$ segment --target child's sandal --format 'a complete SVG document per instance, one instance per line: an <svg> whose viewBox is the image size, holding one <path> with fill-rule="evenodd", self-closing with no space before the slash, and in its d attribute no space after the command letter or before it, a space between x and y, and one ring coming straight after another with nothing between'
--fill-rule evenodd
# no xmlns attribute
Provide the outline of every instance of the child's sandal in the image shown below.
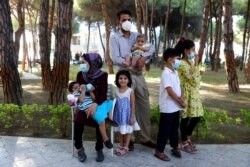
<svg viewBox="0 0 250 167"><path fill-rule="evenodd" d="M121 156L126 154L129 150L127 147L118 147L118 150L117 148L115 153L117 156Z"/></svg>
<svg viewBox="0 0 250 167"><path fill-rule="evenodd" d="M121 150L122 150L122 146L120 146L114 150L114 152L116 155L120 154Z"/></svg>
<svg viewBox="0 0 250 167"><path fill-rule="evenodd" d="M184 142L186 143L181 145L181 150L188 153L193 154L195 153L192 148L189 144L188 142Z"/></svg>
<svg viewBox="0 0 250 167"><path fill-rule="evenodd" d="M193 152L197 152L197 149L195 144L189 139L188 138L187 142L190 146L192 148Z"/></svg>

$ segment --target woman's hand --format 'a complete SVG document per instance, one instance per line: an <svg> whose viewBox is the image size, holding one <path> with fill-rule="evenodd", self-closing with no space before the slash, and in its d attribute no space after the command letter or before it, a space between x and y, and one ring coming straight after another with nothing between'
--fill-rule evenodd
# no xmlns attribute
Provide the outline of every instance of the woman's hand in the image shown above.
<svg viewBox="0 0 250 167"><path fill-rule="evenodd" d="M93 92L95 89L96 88L92 85L90 92Z"/></svg>
<svg viewBox="0 0 250 167"><path fill-rule="evenodd" d="M134 122L134 117L131 117L129 121L129 125L132 125L130 126L134 125L135 121Z"/></svg>
<svg viewBox="0 0 250 167"><path fill-rule="evenodd" d="M96 103L92 103L94 104L90 104L92 105L86 110L87 117L88 119L90 115L92 117L94 114L96 110L97 104Z"/></svg>
<svg viewBox="0 0 250 167"><path fill-rule="evenodd" d="M82 84L80 87L81 91L84 92L86 91L86 85Z"/></svg>
<svg viewBox="0 0 250 167"><path fill-rule="evenodd" d="M195 56L194 63L195 61L195 66L198 66L199 64L199 60L200 58L198 54L196 54Z"/></svg>

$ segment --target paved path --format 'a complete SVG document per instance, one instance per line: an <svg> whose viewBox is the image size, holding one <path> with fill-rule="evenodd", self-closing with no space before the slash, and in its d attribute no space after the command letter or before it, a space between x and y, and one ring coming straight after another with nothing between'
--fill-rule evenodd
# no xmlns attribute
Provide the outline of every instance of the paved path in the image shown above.
<svg viewBox="0 0 250 167"><path fill-rule="evenodd" d="M198 145L199 151L198 153L193 155L182 152L182 156L181 160L170 155L169 146L165 151L171 158L171 162L164 162L157 159L153 156L154 150L139 145L135 145L135 150L122 157L112 156L110 150L104 148L105 159L103 162L99 163L95 161L95 157L94 142L86 141L84 144L88 158L84 163L80 163L77 158L72 156L71 151L71 140L66 140L54 139L36 138L18 137L0 136L0 167L159 167L231 167L250 167L250 145L239 145L241 144L233 145Z"/></svg>
<svg viewBox="0 0 250 167"><path fill-rule="evenodd" d="M22 79L41 79L41 77L34 74L22 71Z"/></svg>

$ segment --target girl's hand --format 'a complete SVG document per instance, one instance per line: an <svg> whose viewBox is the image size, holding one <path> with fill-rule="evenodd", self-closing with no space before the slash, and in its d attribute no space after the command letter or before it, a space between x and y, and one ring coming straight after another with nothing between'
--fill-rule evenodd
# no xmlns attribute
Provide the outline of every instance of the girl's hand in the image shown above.
<svg viewBox="0 0 250 167"><path fill-rule="evenodd" d="M135 123L134 118L130 118L129 122L129 126L130 124L131 126L135 124L133 123Z"/></svg>
<svg viewBox="0 0 250 167"><path fill-rule="evenodd" d="M200 58L197 53L195 56L194 63L195 61L195 66L199 65L199 58Z"/></svg>

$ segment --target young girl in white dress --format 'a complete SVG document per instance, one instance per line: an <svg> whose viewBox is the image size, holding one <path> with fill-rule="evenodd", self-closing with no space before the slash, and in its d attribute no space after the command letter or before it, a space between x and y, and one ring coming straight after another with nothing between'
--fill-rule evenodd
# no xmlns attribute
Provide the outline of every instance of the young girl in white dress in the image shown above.
<svg viewBox="0 0 250 167"><path fill-rule="evenodd" d="M117 122L119 126L114 128L115 131L120 133L119 137L120 145L115 151L115 154L119 156L123 155L127 153L129 149L128 148L130 139L133 132L134 131L140 130L140 128L136 120L135 115L135 97L134 92L132 88L130 88L132 84L132 80L129 71L125 70L120 70L116 75L115 83L117 87L116 92L116 104L115 106L113 120Z"/></svg>

